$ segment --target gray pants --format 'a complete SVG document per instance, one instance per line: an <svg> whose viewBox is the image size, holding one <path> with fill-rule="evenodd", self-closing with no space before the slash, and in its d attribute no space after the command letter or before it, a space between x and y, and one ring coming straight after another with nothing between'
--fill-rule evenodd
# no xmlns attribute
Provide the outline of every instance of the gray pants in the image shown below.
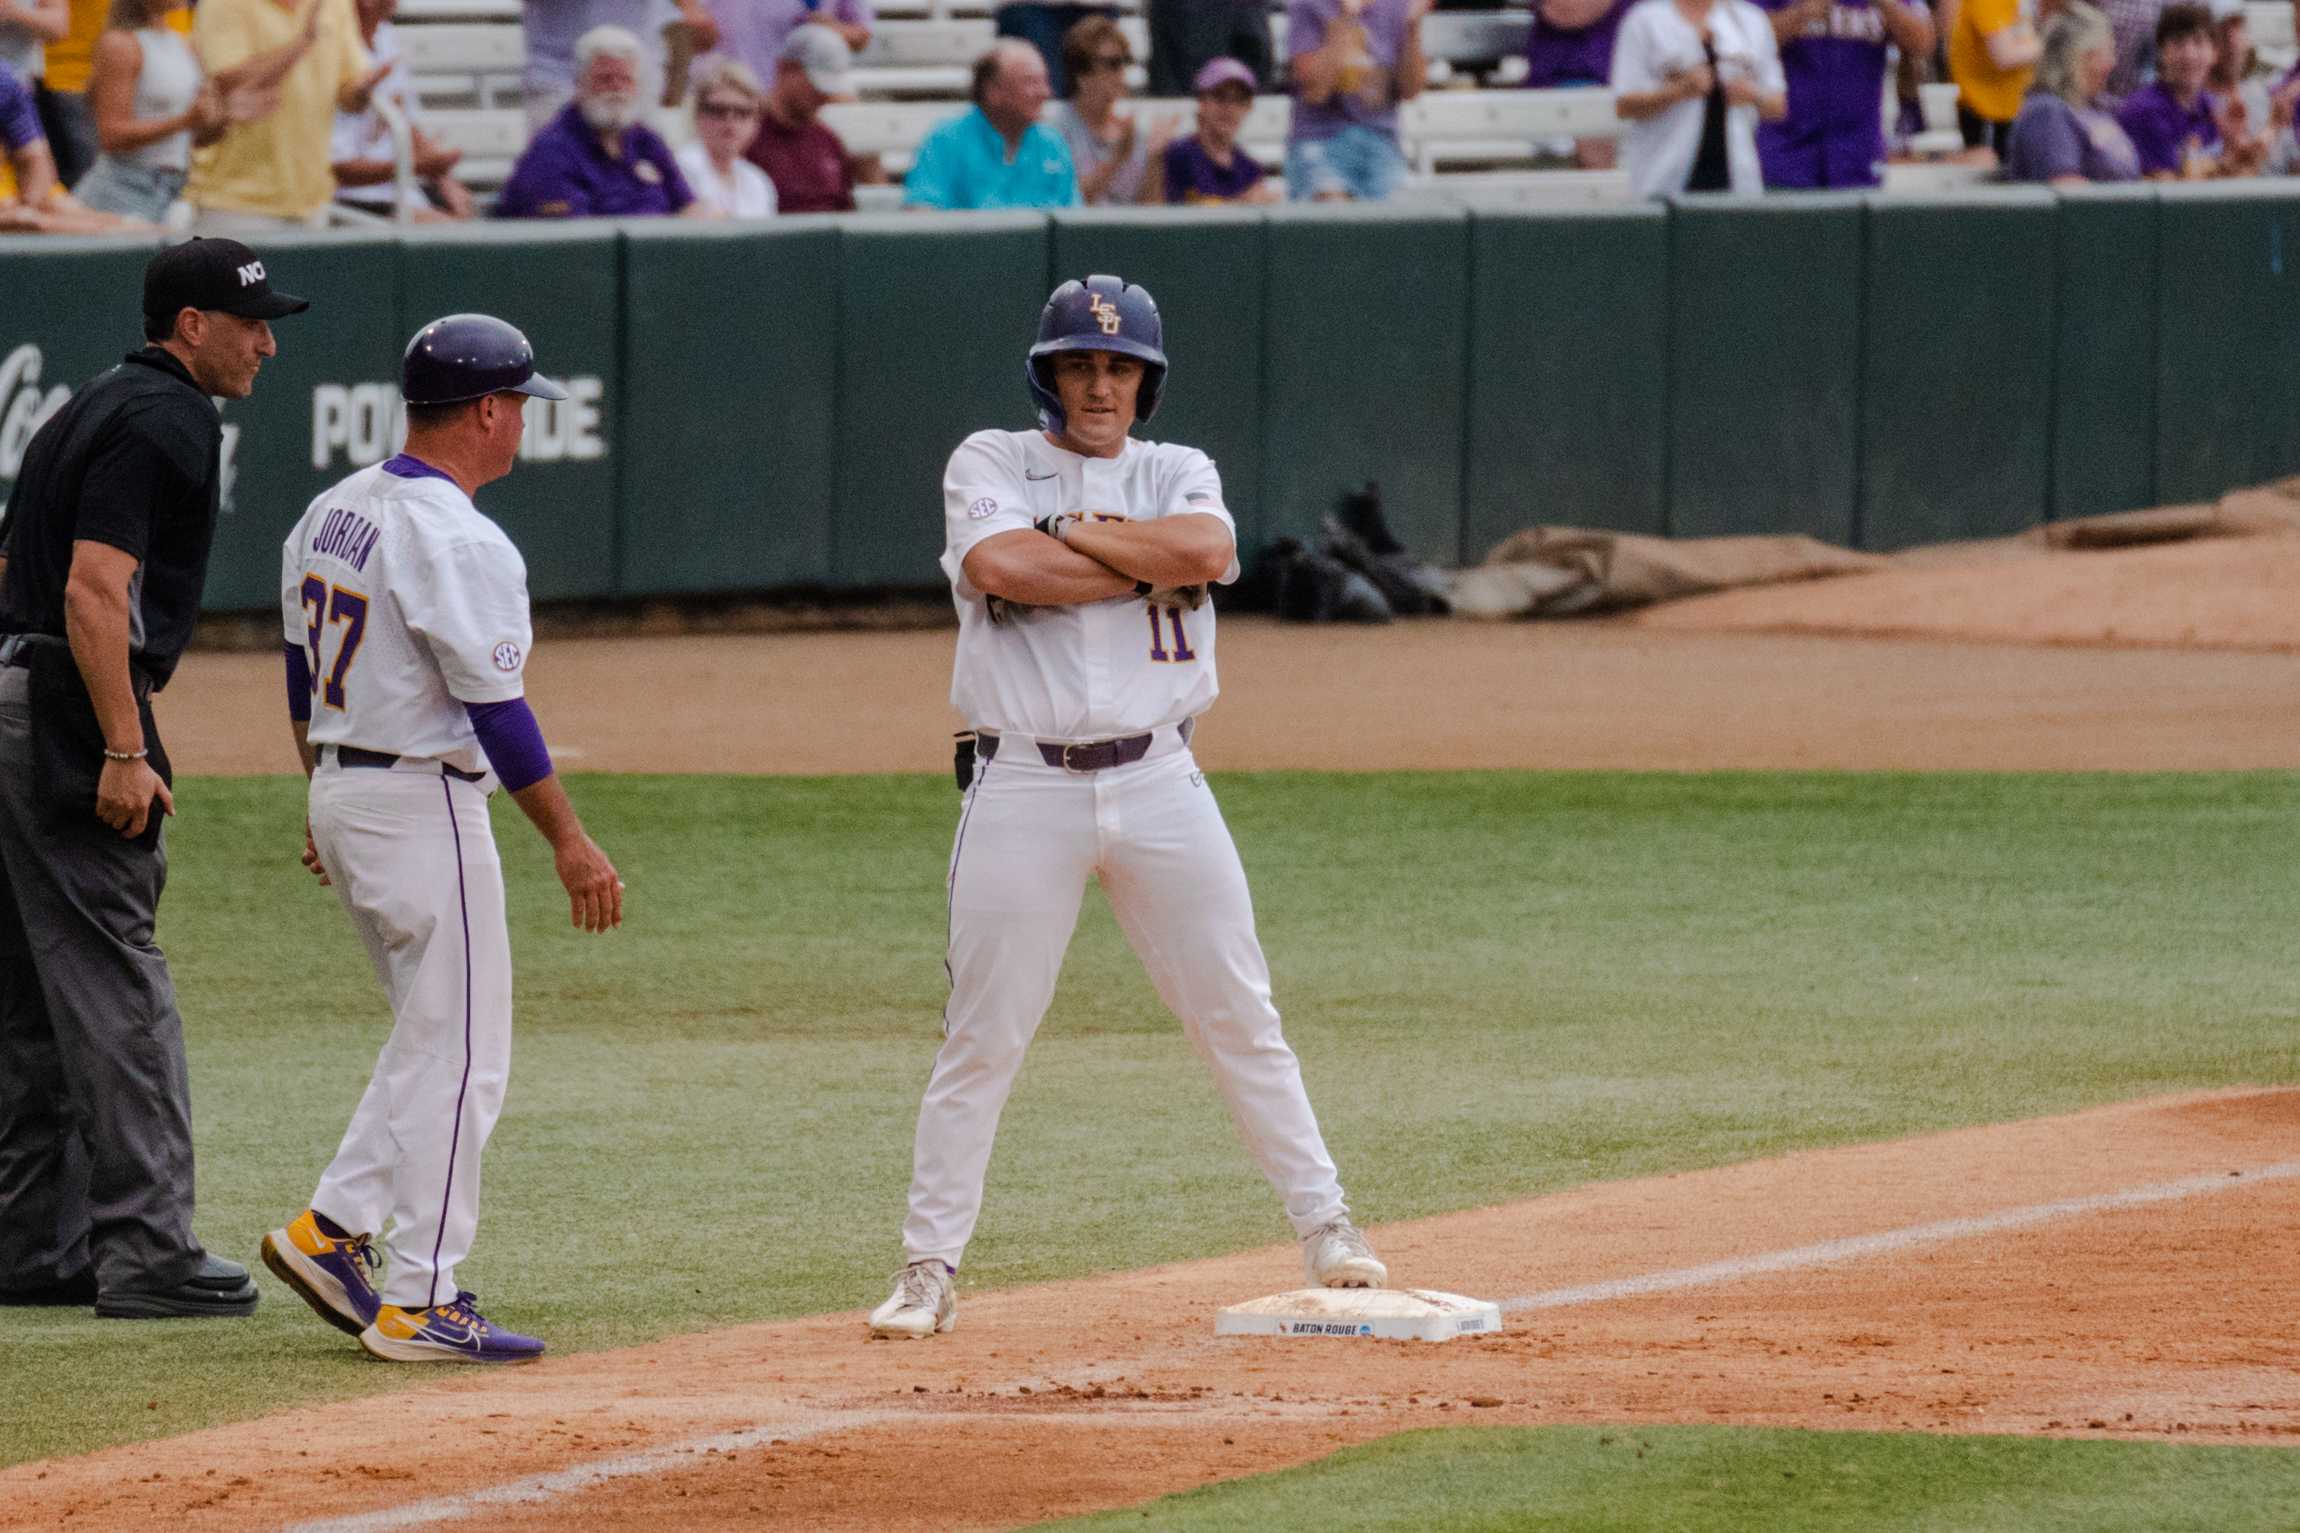
<svg viewBox="0 0 2300 1533"><path fill-rule="evenodd" d="M173 1288L196 1272L204 1255L191 1230L194 1176L186 1062L174 987L152 929L166 874L164 847L145 852L89 815L82 826L47 823L34 794L27 671L0 665L0 1289L25 1289L79 1279L92 1266L106 1293Z"/></svg>

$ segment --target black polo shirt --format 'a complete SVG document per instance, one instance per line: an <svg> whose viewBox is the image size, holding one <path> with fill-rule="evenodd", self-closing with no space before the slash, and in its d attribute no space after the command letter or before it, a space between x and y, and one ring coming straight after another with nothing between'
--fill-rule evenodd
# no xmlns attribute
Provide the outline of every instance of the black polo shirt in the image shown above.
<svg viewBox="0 0 2300 1533"><path fill-rule="evenodd" d="M157 346L130 354L69 399L29 443L6 513L6 571L0 583L0 631L65 636L65 592L76 539L118 547L141 562L132 595L131 649L157 689L171 675L196 623L218 515L222 432L218 409L177 359Z"/></svg>

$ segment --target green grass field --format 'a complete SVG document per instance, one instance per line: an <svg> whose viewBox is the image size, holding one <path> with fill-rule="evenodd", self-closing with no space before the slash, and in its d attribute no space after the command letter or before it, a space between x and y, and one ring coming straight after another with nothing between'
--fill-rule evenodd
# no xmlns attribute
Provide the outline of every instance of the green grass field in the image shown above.
<svg viewBox="0 0 2300 1533"><path fill-rule="evenodd" d="M2290 828L2300 817L2300 776L1280 775L1216 779L1254 882L1280 1003L1356 1208L1375 1222L1786 1149L2024 1116L2189 1086L2300 1079L2289 957L2300 904ZM945 858L957 803L946 779L577 778L574 794L630 884L629 927L607 939L574 935L538 839L499 801L498 830L512 878L520 1031L508 1109L488 1155L485 1224L465 1279L503 1320L568 1350L876 1301L894 1262L914 1107L937 1041ZM185 785L160 933L175 962L192 1047L203 1238L239 1259L306 1198L364 1082L388 1014L338 907L298 869L300 782L215 779ZM998 1285L1215 1253L1284 1238L1284 1223L1230 1132L1211 1087L1097 901L1091 901L1059 998L1009 1111L968 1282ZM125 1326L70 1312L0 1311L0 1461L17 1462L405 1384L363 1360L268 1279L264 1310L235 1326Z"/></svg>
<svg viewBox="0 0 2300 1533"><path fill-rule="evenodd" d="M1679 1428L1478 1429L1405 1433L1302 1468L1164 1498L1147 1506L1049 1525L1073 1533L1153 1526L1161 1533L1227 1533L1231 1530L1313 1528L1338 1533L1681 1533L2138 1533L2290 1533L2300 1506L2300 1454L2293 1451L1979 1437Z"/></svg>

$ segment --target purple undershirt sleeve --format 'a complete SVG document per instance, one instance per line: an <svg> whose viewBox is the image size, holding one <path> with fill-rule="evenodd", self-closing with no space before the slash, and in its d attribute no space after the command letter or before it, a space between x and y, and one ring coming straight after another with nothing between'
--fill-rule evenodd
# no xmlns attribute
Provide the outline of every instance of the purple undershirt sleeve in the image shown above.
<svg viewBox="0 0 2300 1533"><path fill-rule="evenodd" d="M507 790L515 793L551 775L554 767L538 723L524 697L496 703L466 703L467 711L489 763Z"/></svg>
<svg viewBox="0 0 2300 1533"><path fill-rule="evenodd" d="M283 645L288 709L292 721L308 724L311 715L312 682L307 651L302 645L287 642Z"/></svg>

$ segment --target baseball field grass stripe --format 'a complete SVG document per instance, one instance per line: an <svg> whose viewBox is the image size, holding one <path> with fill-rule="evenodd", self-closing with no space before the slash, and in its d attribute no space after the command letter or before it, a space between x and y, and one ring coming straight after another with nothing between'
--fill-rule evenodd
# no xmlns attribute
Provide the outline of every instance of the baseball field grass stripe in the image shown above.
<svg viewBox="0 0 2300 1533"><path fill-rule="evenodd" d="M611 1482L693 1467L698 1456L766 1447L775 1442L795 1442L870 1425L889 1417L886 1412L839 1412L791 1419L677 1443L661 1448L528 1477L487 1488L344 1517L318 1519L290 1525L283 1533L375 1533L460 1521L499 1507L541 1504Z"/></svg>
<svg viewBox="0 0 2300 1533"><path fill-rule="evenodd" d="M2003 1210L1992 1214L1956 1218L1679 1269L1513 1297L1499 1302L1504 1313L1557 1309L1685 1290L1766 1275L1859 1260L1923 1246L2025 1228L2057 1220L2216 1193L2300 1176L2300 1159L2242 1171L2206 1174L2112 1193Z"/></svg>

